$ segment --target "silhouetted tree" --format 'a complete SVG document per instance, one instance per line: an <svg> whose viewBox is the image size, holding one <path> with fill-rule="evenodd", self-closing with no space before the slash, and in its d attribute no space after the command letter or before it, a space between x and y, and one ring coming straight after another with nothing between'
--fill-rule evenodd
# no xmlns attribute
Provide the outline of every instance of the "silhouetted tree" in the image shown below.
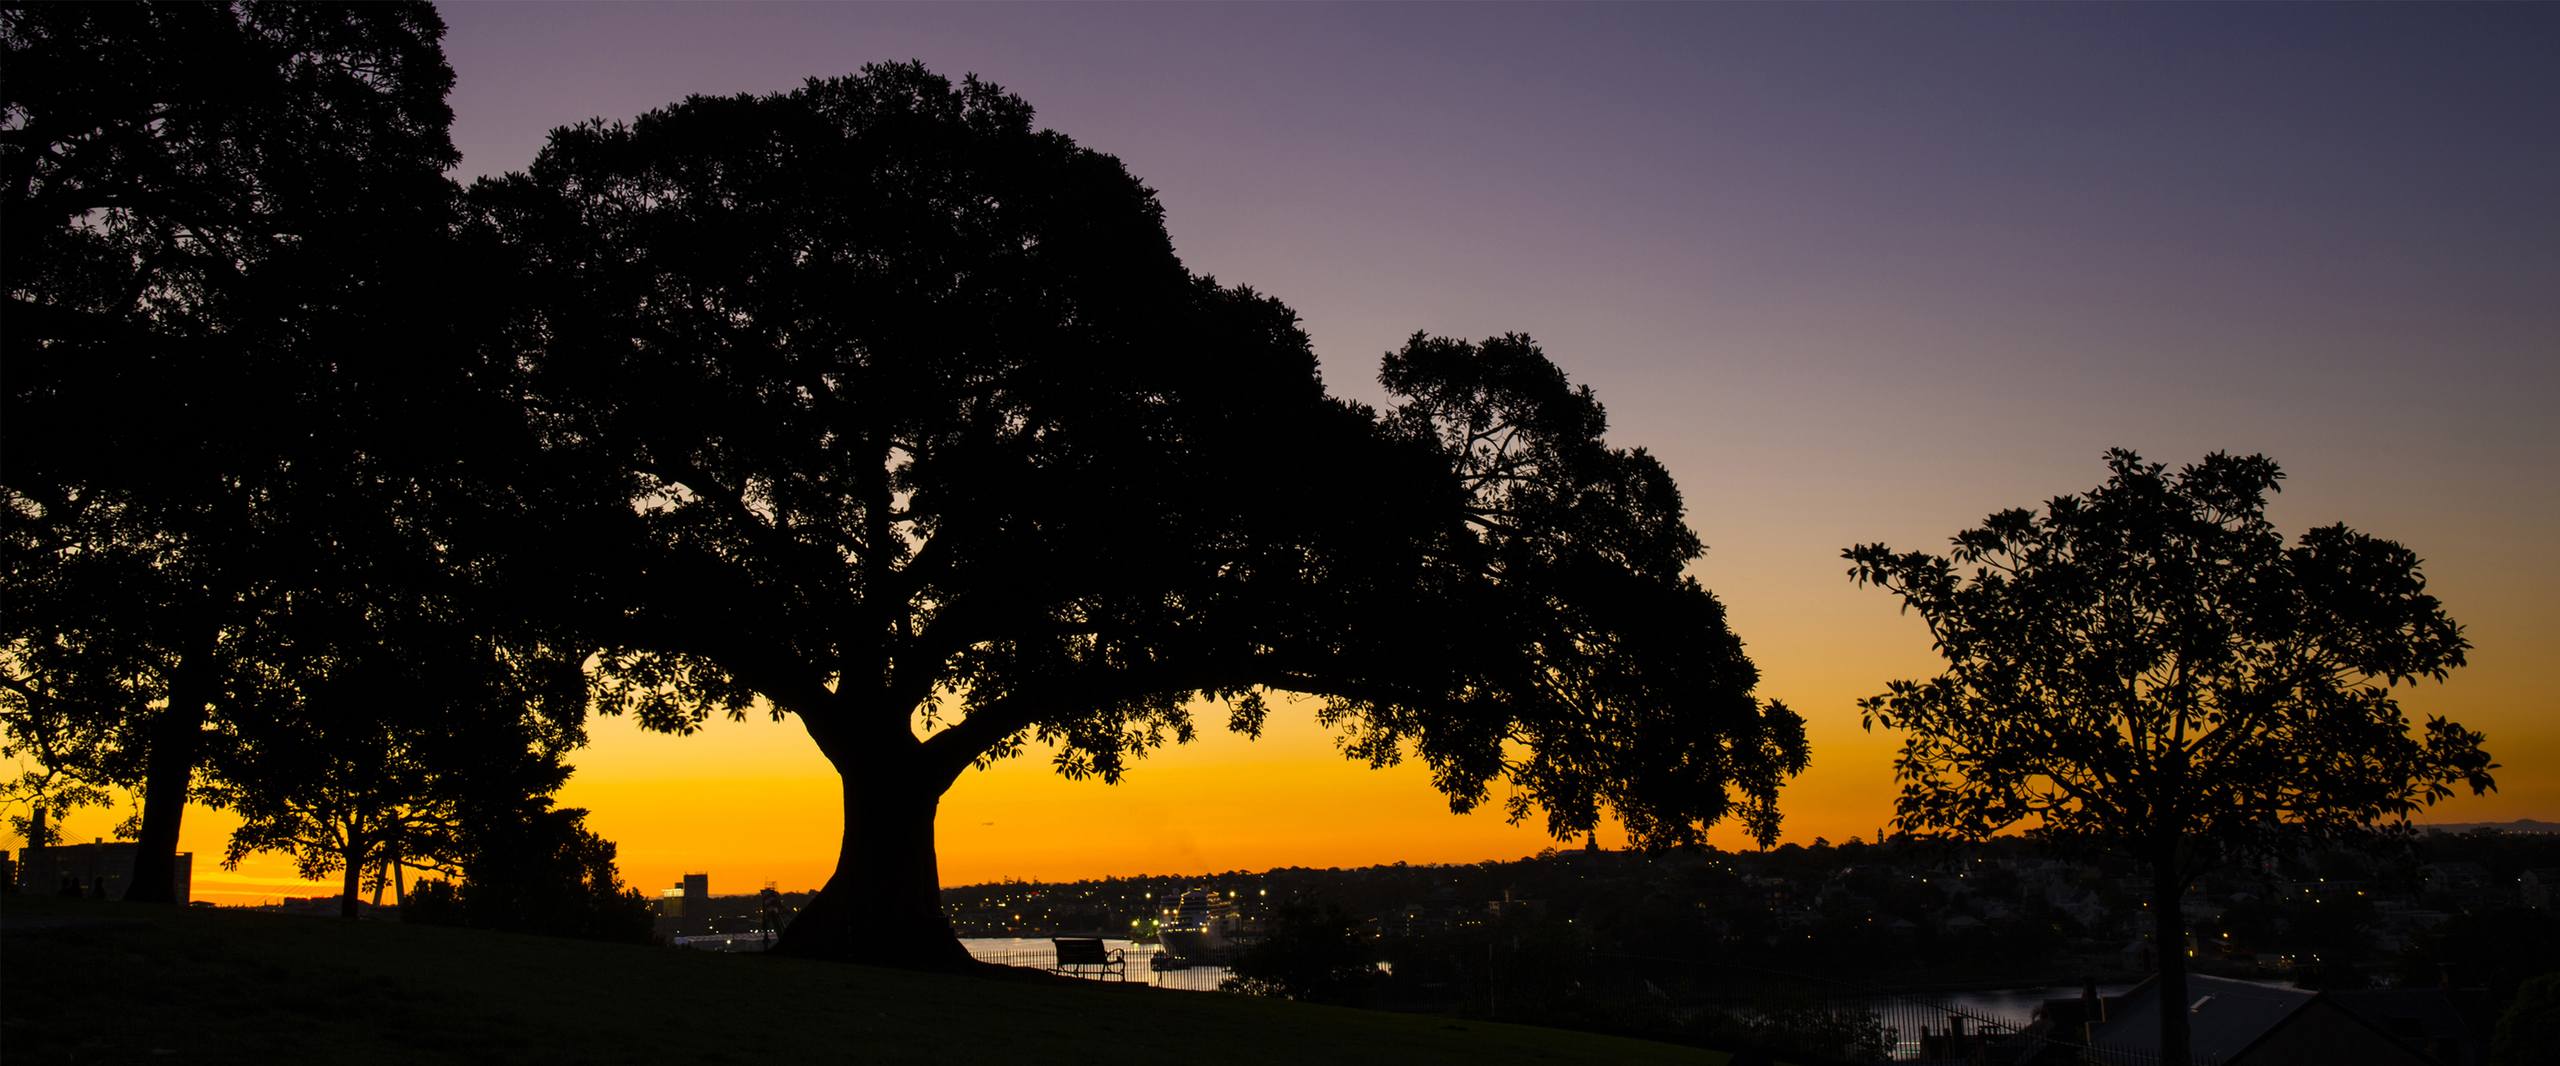
<svg viewBox="0 0 2560 1066"><path fill-rule="evenodd" d="M2310 530L2289 546L2263 513L2282 473L2271 459L2216 454L2174 473L2122 450L2109 452L2110 480L2086 494L2053 498L2042 513L2009 509L1956 536L1950 556L1892 552L1879 543L1847 549L1853 579L1892 591L1927 623L1948 670L1930 681L1899 681L1861 704L1868 725L1901 731L1899 825L1978 838L2024 822L2041 834L2109 841L2149 865L2162 1003L2186 1002L2181 896L2218 859L2288 841L2352 836L2385 819L2399 824L2461 783L2478 792L2494 787L2481 735L2433 715L2416 736L2391 690L2462 665L2467 642L2424 585L2417 557L2402 546L2335 525ZM2184 1011L2162 1012L2165 1061L2184 1062L2191 1046Z"/></svg>
<svg viewBox="0 0 2560 1066"><path fill-rule="evenodd" d="M26 814L10 813L6 820L10 830L29 846L45 846L59 842L59 823L48 821L48 816L86 807L107 805L113 799L109 791L72 773L69 768L80 764L30 751L31 758L20 776L0 784L0 796L12 805L23 804ZM0 738L0 758L21 755L21 747Z"/></svg>
<svg viewBox="0 0 2560 1066"><path fill-rule="evenodd" d="M2455 986L2486 988L2492 1003L2506 1001L2526 982L2547 972L2551 959L2560 958L2560 917L2546 908L2493 906L2465 909L2415 937L2395 961L2398 980L2405 987L2433 987L2450 977Z"/></svg>
<svg viewBox="0 0 2560 1066"><path fill-rule="evenodd" d="M519 817L496 816L476 819L470 824L461 902L472 926L637 943L651 940L654 918L645 898L622 883L615 865L616 845L584 827L585 810L571 808L527 810Z"/></svg>
<svg viewBox="0 0 2560 1066"><path fill-rule="evenodd" d="M370 589L332 596L311 592L297 597L289 609L262 616L253 631L255 675L237 691L223 728L238 733L219 745L207 768L206 795L242 817L224 854L227 868L255 851L286 851L305 878L342 874L342 915L353 918L365 877L396 877L395 865L450 870L464 857L464 801L475 792L503 790L526 796L549 795L568 775L559 758L582 741L587 688L575 654L555 654L529 642L503 647L492 634L523 633L524 626L461 614L467 599L436 595L426 582L385 582L390 602Z"/></svg>
<svg viewBox="0 0 2560 1066"><path fill-rule="evenodd" d="M398 911L403 923L442 926L462 926L466 924L455 882L449 876L429 879L422 879L409 887L399 900Z"/></svg>
<svg viewBox="0 0 2560 1066"><path fill-rule="evenodd" d="M2553 1048L2560 1047L2560 971L2526 981L2499 1018L2490 1045L2487 1061L2493 1066L2526 1066L2546 1062Z"/></svg>
<svg viewBox="0 0 2560 1066"><path fill-rule="evenodd" d="M490 789L465 807L460 880L423 880L402 900L402 920L419 924L456 925L584 939L645 943L653 938L654 916L645 898L622 883L615 865L616 846L584 827L584 809L554 809L546 796L508 797L506 788Z"/></svg>
<svg viewBox="0 0 2560 1066"><path fill-rule="evenodd" d="M1349 696L1328 707L1327 719L1345 727L1353 754L1389 763L1408 739L1417 743L1442 788L1467 804L1481 798L1497 778L1513 785L1507 804L1515 822L1542 808L1557 840L1590 835L1604 809L1618 816L1634 843L1651 848L1704 842L1704 828L1733 813L1764 846L1778 833L1777 789L1807 762L1802 720L1781 704L1753 697L1758 675L1715 597L1684 571L1704 553L1670 473L1645 450L1609 447L1604 409L1588 387L1574 387L1529 337L1513 334L1472 343L1418 334L1384 361L1380 381L1396 399L1381 421L1390 436L1426 447L1456 482L1464 534L1428 552L1427 565L1450 572L1429 577L1431 625L1455 638L1440 648L1399 647L1400 655L1436 655L1457 680L1416 708Z"/></svg>
<svg viewBox="0 0 2560 1066"><path fill-rule="evenodd" d="M785 908L779 891L769 882L758 894L758 929L765 947L770 950L778 930L782 927Z"/></svg>
<svg viewBox="0 0 2560 1066"><path fill-rule="evenodd" d="M778 950L918 965L967 964L939 909L932 820L941 793L969 766L1051 743L1061 773L1115 780L1132 757L1192 735L1191 701L1226 697L1233 729L1259 730L1265 688L1319 694L1365 758L1388 762L1410 742L1462 808L1506 778L1566 832L1613 804L1646 840L1682 839L1741 799L1758 832L1775 825L1767 796L1803 756L1793 716L1747 699L1753 679L1713 600L1677 573L1697 549L1658 463L1601 445L1599 408L1524 341L1433 347L1391 381L1409 400L1388 418L1324 395L1307 341L1284 306L1189 274L1174 257L1155 198L1115 160L1033 127L1026 103L974 78L959 86L906 64L764 97L695 98L624 124L559 129L529 171L474 188L487 230L519 255L517 325L507 347L531 366L530 409L560 465L609 472L630 529L595 541L591 556L628 594L600 669L606 704L657 730L691 731L712 712L796 714L844 779L844 835L834 875L785 933ZM1465 428L1478 412L1507 420L1490 442Z"/></svg>
<svg viewBox="0 0 2560 1066"><path fill-rule="evenodd" d="M313 528L310 512L329 509L337 484L389 459L349 441L361 431L389 441L418 420L402 346L438 335L417 248L441 240L450 212L449 72L437 43L443 26L429 5L208 4L12 5L0 12L0 67L7 69L0 142L0 287L6 290L4 450L0 450L0 545L13 597L0 669L9 678L6 727L24 750L91 783L139 787L144 803L130 899L167 900L178 829L210 725L238 668L234 651L250 616L298 573L289 528Z"/></svg>

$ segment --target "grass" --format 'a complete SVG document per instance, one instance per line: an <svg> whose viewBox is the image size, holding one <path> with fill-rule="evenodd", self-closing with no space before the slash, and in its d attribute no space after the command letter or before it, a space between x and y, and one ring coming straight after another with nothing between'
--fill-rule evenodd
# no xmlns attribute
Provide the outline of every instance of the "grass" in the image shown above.
<svg viewBox="0 0 2560 1066"><path fill-rule="evenodd" d="M922 974L797 960L570 941L478 931L38 897L0 899L0 1049L24 1062L721 1063L1275 1063L1631 1063L1723 1064L1717 1053L1637 1040L1430 1016L1347 1010L1208 993Z"/></svg>

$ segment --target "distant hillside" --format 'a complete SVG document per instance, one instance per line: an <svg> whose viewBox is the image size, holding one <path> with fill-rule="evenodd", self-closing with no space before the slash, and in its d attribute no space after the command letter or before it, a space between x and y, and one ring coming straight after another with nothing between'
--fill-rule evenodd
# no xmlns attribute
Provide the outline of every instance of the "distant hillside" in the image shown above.
<svg viewBox="0 0 2560 1066"><path fill-rule="evenodd" d="M1149 1064L1462 1063L1472 1066L1573 1063L1724 1065L1725 1055L1658 1043L1439 1016L1380 1013L1126 984L908 973L837 964L209 908L156 908L92 900L0 897L0 1044L13 1062L356 1063L854 1063Z"/></svg>
<svg viewBox="0 0 2560 1066"><path fill-rule="evenodd" d="M2421 831L2430 832L2457 833L2481 830L2492 830L2515 833L2550 834L2560 833L2560 823L2548 822L2532 819L2522 819L2505 822L2439 823L2425 823L2417 826Z"/></svg>

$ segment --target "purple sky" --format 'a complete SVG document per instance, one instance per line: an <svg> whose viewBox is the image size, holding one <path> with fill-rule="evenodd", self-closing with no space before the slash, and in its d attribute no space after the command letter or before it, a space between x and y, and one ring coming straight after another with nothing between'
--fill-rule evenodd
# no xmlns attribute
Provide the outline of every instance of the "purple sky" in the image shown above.
<svg viewBox="0 0 2560 1066"><path fill-rule="evenodd" d="M1775 694L1815 720L1816 764L1798 810L1882 806L1885 741L1858 733L1850 700L1930 668L1926 639L1883 593L1851 587L1837 552L1857 540L1927 548L1990 511L2094 486L2111 444L2181 463L2214 449L2268 452L2294 475L2277 516L2288 529L2341 520L2412 545L2479 647L2473 667L2416 703L2488 729L2504 795L2447 808L2445 817L2560 815L2560 731L2541 677L2560 618L2560 428L2560 6L1527 6L659 5L447 4L463 176L522 168L550 127L594 116L623 119L691 93L769 92L875 61L915 58L952 77L972 70L1027 97L1047 124L1120 158L1159 192L1188 265L1278 295L1304 316L1336 391L1372 398L1376 356L1416 329L1470 337L1525 330L1610 406L1617 441L1652 447L1680 479L1711 554L1698 572L1723 595Z"/></svg>

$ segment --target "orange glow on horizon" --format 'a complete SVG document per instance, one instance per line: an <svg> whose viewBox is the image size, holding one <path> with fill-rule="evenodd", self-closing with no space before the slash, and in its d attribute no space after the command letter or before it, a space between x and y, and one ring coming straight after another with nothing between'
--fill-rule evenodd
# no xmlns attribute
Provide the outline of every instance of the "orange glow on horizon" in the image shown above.
<svg viewBox="0 0 2560 1066"><path fill-rule="evenodd" d="M1377 771L1341 758L1307 712L1276 703L1269 728L1259 743L1205 727L1198 742L1144 759L1119 786L1058 779L1040 751L964 776L944 798L938 825L940 869L947 886L1012 879L1054 882L1142 874L1192 875L1289 866L1328 867L1505 861L1579 843L1553 841L1536 822L1508 826L1495 804L1453 815L1417 764ZM646 734L625 720L601 718L560 803L589 809L589 825L617 844L625 883L651 896L689 872L708 872L715 894L749 893L771 880L784 890L814 890L830 873L841 823L836 779L795 721L717 722L693 738ZM1844 698L1827 714L1810 713L1815 763L1783 793L1787 842L1871 838L1891 820L1893 737L1862 733ZM2549 816L2560 798L2549 782L2515 768L2551 764L2549 735L2497 730L2479 692L2457 680L2410 705L2473 723L2489 722L2493 751L2504 765L2499 793L2458 797L2426 813L2425 821L2490 821ZM252 855L237 872L219 869L219 855L234 818L198 808L190 811L183 848L195 852L194 897L229 906L336 892L335 882L303 882L282 856ZM1737 851L1752 845L1729 823L1711 834L1716 846ZM74 816L79 834L93 834L105 814ZM1603 829L1603 846L1623 846L1623 838Z"/></svg>
<svg viewBox="0 0 2560 1066"><path fill-rule="evenodd" d="M1140 760L1119 786L1057 778L1041 750L962 777L943 800L937 829L944 884L1314 867L1507 861L1559 846L1537 823L1506 825L1497 801L1466 815L1452 814L1417 763L1378 771L1342 758L1307 706L1275 700L1266 735L1257 743L1226 733L1218 710L1202 710L1200 741ZM836 778L796 720L715 721L691 738L648 734L626 719L596 717L560 804L589 809L589 826L617 844L624 881L650 895L689 872L709 872L716 894L751 892L769 880L786 890L813 890L830 874L841 822ZM1762 672L1761 694L1782 699L1808 719L1813 764L1782 793L1786 842L1871 838L1892 819L1894 735L1861 731L1854 702L1891 678L1927 676L1937 665L1918 620L1897 614L1884 594L1849 587L1828 557L1797 568L1741 568L1718 587ZM2546 645L2528 624L2543 608L2530 587L2498 587L2499 568L2451 557L2429 561L2432 584L2478 646L2449 682L2400 689L2399 699L2415 721L2437 713L2487 732L2501 790L2481 798L2462 794L2424 813L2423 822L2560 820L2560 726L2543 717L2532 671ZM254 855L230 872L218 863L234 818L202 808L189 811L181 848L195 853L194 897L226 905L335 893L335 882L303 882L283 856ZM62 827L65 840L99 837L128 812L78 811ZM1751 846L1728 824L1710 835L1727 850ZM1754 544L1727 541L1719 557L1756 554ZM1602 844L1621 847L1624 839L1604 828Z"/></svg>

